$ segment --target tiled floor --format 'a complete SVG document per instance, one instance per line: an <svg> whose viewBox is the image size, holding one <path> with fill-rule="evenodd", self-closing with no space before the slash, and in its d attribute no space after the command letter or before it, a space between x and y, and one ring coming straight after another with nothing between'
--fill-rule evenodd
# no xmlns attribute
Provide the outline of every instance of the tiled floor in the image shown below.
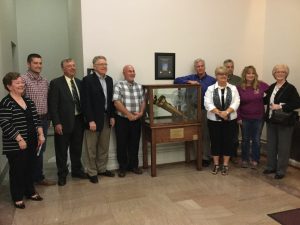
<svg viewBox="0 0 300 225"><path fill-rule="evenodd" d="M26 201L26 210L14 209L10 201L7 180L1 188L0 199L0 224L7 225L95 225L99 224L124 225L193 225L274 225L279 224L266 215L270 213L300 207L300 174L298 169L290 168L286 178L278 181L269 176L262 175L262 167L257 171L249 169L244 169L231 165L229 176L212 175L209 168L197 172L193 166L181 163L158 167L158 177L152 178L149 170L142 175L137 175L130 173L124 178L101 178L99 184L93 184L88 181L69 178L66 186L36 187L45 200L40 202ZM54 163L48 163L46 167L46 172L51 178L55 178L56 171Z"/></svg>

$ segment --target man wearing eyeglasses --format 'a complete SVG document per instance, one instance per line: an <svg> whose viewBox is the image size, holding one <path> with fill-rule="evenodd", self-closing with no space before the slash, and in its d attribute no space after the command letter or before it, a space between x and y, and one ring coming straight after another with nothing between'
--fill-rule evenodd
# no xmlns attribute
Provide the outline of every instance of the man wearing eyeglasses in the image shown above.
<svg viewBox="0 0 300 225"><path fill-rule="evenodd" d="M110 138L111 127L113 127L115 123L114 114L115 109L112 101L113 89L113 81L111 77L107 75L107 61L105 56L95 56L93 60L93 72L85 77L83 79L82 86L82 95L81 99L82 103L82 108L85 119L86 125L84 136L85 158L85 164L90 182L94 183L98 183L98 179L97 175L100 175L110 177L114 177L115 174L111 171L107 170L108 155Z"/></svg>

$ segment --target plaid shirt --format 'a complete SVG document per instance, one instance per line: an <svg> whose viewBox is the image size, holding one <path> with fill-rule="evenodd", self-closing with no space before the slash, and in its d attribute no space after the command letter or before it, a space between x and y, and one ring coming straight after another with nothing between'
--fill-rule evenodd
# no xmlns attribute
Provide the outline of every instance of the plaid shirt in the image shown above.
<svg viewBox="0 0 300 225"><path fill-rule="evenodd" d="M47 102L48 96L48 92L49 84L47 80L41 76L33 72L28 70L26 73L21 76L23 79L25 83L25 95L31 99L34 103L35 104L37 109L38 115L44 115L48 113L48 106Z"/></svg>
<svg viewBox="0 0 300 225"><path fill-rule="evenodd" d="M140 85L135 82L132 84L124 80L125 81L120 81L116 84L114 88L113 101L117 100L121 101L128 111L132 113L135 112L140 112L140 108L142 103L144 100L144 92L142 86L143 85ZM117 111L117 114L123 117L127 117L121 113L122 112Z"/></svg>

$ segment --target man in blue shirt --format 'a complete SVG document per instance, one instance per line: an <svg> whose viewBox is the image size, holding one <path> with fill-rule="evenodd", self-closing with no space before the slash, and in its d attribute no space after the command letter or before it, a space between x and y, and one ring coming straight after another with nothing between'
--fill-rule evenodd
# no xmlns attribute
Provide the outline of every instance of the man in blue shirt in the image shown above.
<svg viewBox="0 0 300 225"><path fill-rule="evenodd" d="M203 59L199 58L195 60L194 61L194 66L196 73L197 74L193 74L181 77L176 78L174 81L175 84L200 84L201 86L201 95L202 123L202 129L203 151L203 159L202 164L204 167L208 167L210 163L210 141L208 129L207 124L207 113L204 106L204 99L205 93L208 87L216 82L215 78L209 75L205 72L205 62Z"/></svg>

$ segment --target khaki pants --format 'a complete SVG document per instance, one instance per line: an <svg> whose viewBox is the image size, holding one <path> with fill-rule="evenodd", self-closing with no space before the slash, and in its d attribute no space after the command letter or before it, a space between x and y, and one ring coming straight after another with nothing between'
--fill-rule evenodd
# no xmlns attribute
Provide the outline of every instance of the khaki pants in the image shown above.
<svg viewBox="0 0 300 225"><path fill-rule="evenodd" d="M108 160L108 156L110 137L111 128L109 126L107 119L105 118L104 122L104 126L101 132L94 132L89 130L85 130L84 135L84 161L87 172L89 176L95 176L99 173L105 172Z"/></svg>

